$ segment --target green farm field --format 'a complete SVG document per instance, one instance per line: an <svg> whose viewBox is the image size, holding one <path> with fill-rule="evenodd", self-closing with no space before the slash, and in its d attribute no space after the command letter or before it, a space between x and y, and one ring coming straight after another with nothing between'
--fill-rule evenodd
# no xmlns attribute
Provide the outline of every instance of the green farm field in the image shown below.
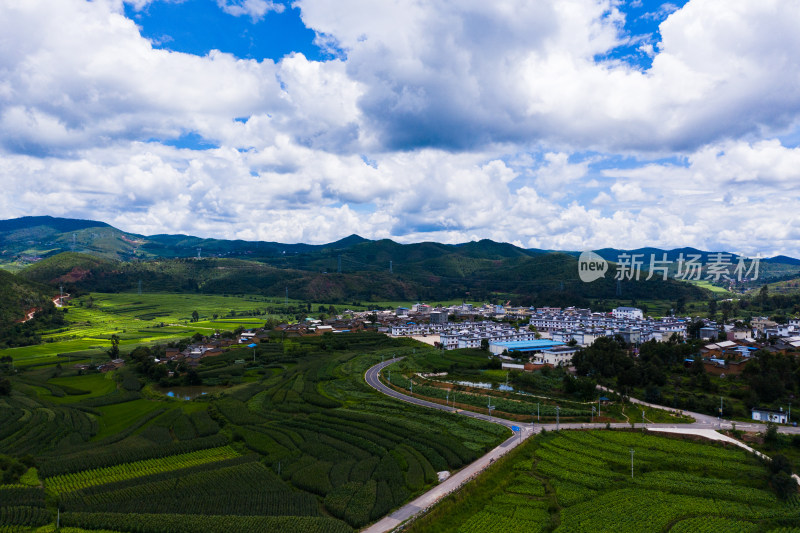
<svg viewBox="0 0 800 533"><path fill-rule="evenodd" d="M191 401L168 397L165 389L149 381L141 388L133 364L104 375L42 365L25 367L11 377L12 394L0 398L0 455L33 456L42 486L0 485L0 501L14 512L0 513L0 531L25 531L53 527L58 505L62 527L129 532L167 533L174 531L286 531L331 533L350 532L382 517L435 484L438 470L456 471L506 439L511 432L497 425L396 402L371 389L362 379L366 369L392 354L412 354L418 343L374 333L351 334L258 343L254 360L243 362L240 349L203 359L195 370L208 394Z"/></svg>
<svg viewBox="0 0 800 533"><path fill-rule="evenodd" d="M769 487L767 470L759 461L739 448L662 436L640 431L574 430L548 433L536 436L500 460L474 482L442 501L429 513L404 530L415 533L487 533L509 531L544 532L585 532L610 531L625 533L661 531L666 532L755 532L788 531L783 528L797 525L800 520L800 500L780 501ZM633 457L633 476L631 472L631 453Z"/></svg>
<svg viewBox="0 0 800 533"><path fill-rule="evenodd" d="M135 424L136 421L146 417L152 412L163 407L159 402L141 399L98 407L97 410L100 414L98 432L92 439L99 440L103 438L112 436Z"/></svg>
<svg viewBox="0 0 800 533"><path fill-rule="evenodd" d="M56 404L63 403L70 403L76 401L76 398L82 400L108 395L117 388L117 384L112 378L111 374L91 374L63 377L57 377L47 380L49 384L54 385L68 391L66 396L58 397L49 394L46 399Z"/></svg>
<svg viewBox="0 0 800 533"><path fill-rule="evenodd" d="M210 295L116 293L112 294L93 293L73 300L67 308L66 318L68 326L42 334L43 344L0 350L0 356L10 355L18 366L84 361L103 356L110 347L112 334L120 337L120 350L124 353L139 345L162 344L191 336L198 332L207 335L220 331L232 331L239 327L247 329L263 326L267 319L293 320L294 317L268 313L269 308L282 310L284 301L257 296L232 296ZM192 314L196 310L199 316L198 322L192 322ZM312 304L313 309L326 304ZM300 303L290 301L290 306Z"/></svg>
<svg viewBox="0 0 800 533"><path fill-rule="evenodd" d="M717 295L721 296L730 295L731 293L727 290L721 287L717 286L706 280L699 281L691 281L687 282L701 288L706 289Z"/></svg>

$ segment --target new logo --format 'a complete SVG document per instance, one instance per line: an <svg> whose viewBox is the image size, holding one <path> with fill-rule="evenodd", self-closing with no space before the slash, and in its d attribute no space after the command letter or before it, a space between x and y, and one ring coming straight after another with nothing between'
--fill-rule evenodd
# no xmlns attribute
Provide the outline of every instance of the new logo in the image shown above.
<svg viewBox="0 0 800 533"><path fill-rule="evenodd" d="M608 265L607 261L593 251L585 251L580 254L578 263L579 275L581 281L589 283L603 277L608 269Z"/></svg>

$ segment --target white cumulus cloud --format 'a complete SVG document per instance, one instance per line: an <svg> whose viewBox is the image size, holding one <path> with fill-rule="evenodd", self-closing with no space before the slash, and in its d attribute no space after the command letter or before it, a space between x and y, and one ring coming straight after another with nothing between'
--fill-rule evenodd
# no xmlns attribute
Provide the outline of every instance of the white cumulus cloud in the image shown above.
<svg viewBox="0 0 800 533"><path fill-rule="evenodd" d="M279 13L283 12L285 8L282 4L277 4L269 0L217 0L217 4L225 13L235 16L241 16L245 15L250 17L254 22L262 19L269 12L273 11Z"/></svg>

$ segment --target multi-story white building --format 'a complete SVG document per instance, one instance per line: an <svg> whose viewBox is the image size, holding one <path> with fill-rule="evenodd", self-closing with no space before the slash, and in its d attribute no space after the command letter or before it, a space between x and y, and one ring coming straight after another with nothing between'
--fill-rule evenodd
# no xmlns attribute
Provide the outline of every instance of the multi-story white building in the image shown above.
<svg viewBox="0 0 800 533"><path fill-rule="evenodd" d="M644 317L642 310L637 308L629 307L619 307L612 310L612 316L619 319L642 320Z"/></svg>
<svg viewBox="0 0 800 533"><path fill-rule="evenodd" d="M500 342L530 341L541 338L566 343L573 340L580 346L589 346L598 338L605 336L611 337L620 334L627 340L636 344L652 340L666 343L674 334L686 338L687 320L673 317L658 319L619 318L607 313L593 313L588 309L569 308L555 312L550 312L552 308L541 308L531 315L528 328L515 329L508 324L488 321L452 323L436 323L447 316L448 310L434 310L430 316L430 323L409 322L392 326L389 332L394 336L439 335L442 346L446 349L453 349L467 347L480 347L483 339Z"/></svg>
<svg viewBox="0 0 800 533"><path fill-rule="evenodd" d="M579 349L578 347L562 346L544 350L534 355L532 363L537 364L547 364L555 367L560 366L567 366L571 364L572 358Z"/></svg>

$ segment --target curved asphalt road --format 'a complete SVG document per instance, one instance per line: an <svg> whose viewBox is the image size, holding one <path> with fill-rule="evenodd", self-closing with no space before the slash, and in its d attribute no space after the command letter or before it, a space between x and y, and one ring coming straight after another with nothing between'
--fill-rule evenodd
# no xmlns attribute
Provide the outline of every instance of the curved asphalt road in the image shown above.
<svg viewBox="0 0 800 533"><path fill-rule="evenodd" d="M379 378L380 371L391 364L403 358L401 357L385 361L368 369L365 375L365 379L368 384L380 392L388 396L413 404L434 409L456 413L460 415L491 422L503 425L509 428L513 426L523 426L522 423L486 415L469 411L462 410L405 395L389 387L381 382Z"/></svg>
<svg viewBox="0 0 800 533"><path fill-rule="evenodd" d="M393 530L403 522L429 508L445 496L454 491L477 475L494 461L543 428L554 431L557 424L539 424L535 427L517 422L451 407L405 395L383 384L379 378L381 370L403 357L388 360L369 368L365 374L365 380L372 387L386 395L405 402L420 406L449 412L502 425L510 428L515 425L521 427L521 432L514 435L483 456L409 503L362 531L362 533L384 533ZM746 448L743 444L715 432L715 428L730 429L733 424L729 421L720 421L715 417L683 410L682 413L695 418L696 422L689 424L661 424L637 422L636 426L656 430L694 434L713 439L729 441ZM577 429L604 428L607 424L575 423L560 424L560 429ZM764 429L764 424L737 422L735 428L750 431ZM800 434L800 427L779 426L778 431L782 433ZM629 397L631 403L662 409L669 409L662 406L648 403ZM631 427L629 423L612 423L610 427L621 428Z"/></svg>

